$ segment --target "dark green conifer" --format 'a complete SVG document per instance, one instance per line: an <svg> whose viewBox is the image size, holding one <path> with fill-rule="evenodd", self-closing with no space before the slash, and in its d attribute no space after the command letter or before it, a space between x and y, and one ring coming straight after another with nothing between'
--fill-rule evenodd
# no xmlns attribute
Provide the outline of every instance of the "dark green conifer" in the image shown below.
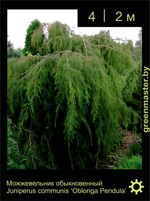
<svg viewBox="0 0 150 201"><path fill-rule="evenodd" d="M44 39L44 36L41 23L37 20L33 20L35 21L32 21L27 30L27 32L25 42L25 47L23 51L24 55L28 55L29 53L33 55L37 54L38 52L39 54L39 48L42 44ZM32 39L32 37L34 37L35 32L39 33L35 35L38 35L38 37L34 39L36 40L33 44Z"/></svg>

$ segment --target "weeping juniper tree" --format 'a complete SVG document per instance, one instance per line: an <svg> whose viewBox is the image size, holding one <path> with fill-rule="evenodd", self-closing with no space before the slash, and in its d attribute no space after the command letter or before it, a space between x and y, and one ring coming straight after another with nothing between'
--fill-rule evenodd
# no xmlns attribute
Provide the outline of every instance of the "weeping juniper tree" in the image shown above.
<svg viewBox="0 0 150 201"><path fill-rule="evenodd" d="M115 42L108 34L102 33L92 36L84 36L76 35L71 31L69 27L58 22L49 25L49 36L40 47L43 52L43 56L38 55L25 57L18 59L8 59L8 113L13 122L16 126L13 131L18 140L18 145L21 151L27 157L26 168L47 168L51 169L60 168L74 168L87 169L93 167L97 167L103 157L104 157L119 146L121 141L121 136L119 132L120 126L128 127L130 123L133 112L132 108L127 106L123 99L123 91L127 84L129 74L136 76L139 67L131 55L130 49L124 45ZM35 31L32 36L32 45L37 44L39 35L39 31ZM131 81L129 86L131 95L135 85Z"/></svg>

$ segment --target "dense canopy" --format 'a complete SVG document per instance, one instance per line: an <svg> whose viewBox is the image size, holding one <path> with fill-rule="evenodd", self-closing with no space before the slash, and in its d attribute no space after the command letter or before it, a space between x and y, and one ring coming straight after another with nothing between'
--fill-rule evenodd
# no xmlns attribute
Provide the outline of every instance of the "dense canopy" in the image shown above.
<svg viewBox="0 0 150 201"><path fill-rule="evenodd" d="M26 167L32 169L43 168L54 169L58 168L75 169L90 169L97 166L105 156L118 147L121 143L122 137L119 130L122 125L126 130L130 124L136 127L140 120L138 114L129 102L133 97L136 92L141 70L141 65L136 53L132 51L129 45L124 43L118 43L110 37L108 33L103 32L93 36L85 36L76 35L71 31L69 27L58 22L55 22L48 27L49 31L49 35L41 44L38 55L23 57L19 59L14 58L8 60L8 114L15 126L15 130L14 134L18 140L20 150L26 157ZM41 27L34 31L31 42L33 48L42 36Z"/></svg>

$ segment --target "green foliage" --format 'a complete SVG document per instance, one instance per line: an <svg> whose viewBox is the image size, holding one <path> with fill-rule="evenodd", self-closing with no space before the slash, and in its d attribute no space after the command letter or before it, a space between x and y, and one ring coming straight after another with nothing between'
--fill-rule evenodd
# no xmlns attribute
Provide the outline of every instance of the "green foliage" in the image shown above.
<svg viewBox="0 0 150 201"><path fill-rule="evenodd" d="M14 53L14 49L12 48L8 48L7 51L7 57L9 58L13 57Z"/></svg>
<svg viewBox="0 0 150 201"><path fill-rule="evenodd" d="M32 21L27 30L27 32L25 40L25 48L23 50L24 55L27 55L27 52L29 52L33 55L38 54L40 50L39 49L43 42L45 35L43 33L42 27L41 23L37 20L33 20L35 21ZM35 36L36 34L36 38ZM33 41L35 40L35 42ZM34 40L33 39L34 37Z"/></svg>
<svg viewBox="0 0 150 201"><path fill-rule="evenodd" d="M49 38L41 46L41 50L48 54L44 56L35 55L37 56L24 57L20 59L8 59L8 109L9 115L13 121L20 129L18 133L19 145L24 153L28 156L27 168L47 168L51 169L62 168L76 168L85 169L89 166L90 162L96 164L99 159L104 157L119 146L121 141L121 136L119 133L119 127L123 124L127 128L130 123L133 112L124 102L122 94L128 82L128 76L134 72L135 77L138 68L130 50L112 40L108 34L98 34L94 36L79 36L72 33L68 26L56 22L49 27ZM32 41L36 46L38 42L38 31L36 31ZM131 94L135 87L134 85L130 92Z"/></svg>
<svg viewBox="0 0 150 201"><path fill-rule="evenodd" d="M126 157L131 157L137 155L141 155L142 149L141 145L136 143L134 143L131 147L129 151L128 151L126 155L128 156Z"/></svg>
<svg viewBox="0 0 150 201"><path fill-rule="evenodd" d="M141 63L142 55L142 51L137 53L137 48L134 48L132 44L128 42L127 47L129 47L131 51L132 49L132 54L134 61L135 59L138 67L135 69L131 70L131 72L127 74L127 83L125 87L124 88L123 95L123 99L129 108L130 106L133 111L132 117L132 120L130 126L130 128L131 126L136 133L138 129L141 133L142 127L142 118L141 120L142 114L142 61Z"/></svg>
<svg viewBox="0 0 150 201"><path fill-rule="evenodd" d="M60 51L69 50L70 40L70 33L72 33L70 29L67 25L63 24L60 23L60 22L56 22L52 24L49 24L48 29L48 34L49 32L48 38L43 45L42 47L41 45L41 50L44 55L50 53L52 53L56 51Z"/></svg>
<svg viewBox="0 0 150 201"><path fill-rule="evenodd" d="M118 163L117 164L117 168L115 166L114 169L143 169L142 168L142 157L139 155L135 155L134 157L134 155L130 158L126 157L122 157Z"/></svg>
<svg viewBox="0 0 150 201"><path fill-rule="evenodd" d="M14 53L14 57L18 57L19 58L23 56L23 51L19 48L15 50Z"/></svg>
<svg viewBox="0 0 150 201"><path fill-rule="evenodd" d="M14 48L12 43L10 42L12 41L8 41L7 44L7 57L9 58L18 57L18 58L22 57L22 51L19 47L16 51Z"/></svg>
<svg viewBox="0 0 150 201"><path fill-rule="evenodd" d="M7 168L10 169L26 169L25 162L26 158L22 156L18 146L18 144L11 129L11 121L12 120L8 119L7 124L7 137L8 135L7 140L8 138L7 143Z"/></svg>
<svg viewBox="0 0 150 201"><path fill-rule="evenodd" d="M9 58L13 57L14 49L13 45L10 40L9 42L8 40L7 45L7 57Z"/></svg>
<svg viewBox="0 0 150 201"><path fill-rule="evenodd" d="M61 23L57 21L57 22L54 23L49 25L48 29L49 35L49 37L47 38L51 39L53 38L65 36L68 37L71 31L68 25L64 24L61 24Z"/></svg>

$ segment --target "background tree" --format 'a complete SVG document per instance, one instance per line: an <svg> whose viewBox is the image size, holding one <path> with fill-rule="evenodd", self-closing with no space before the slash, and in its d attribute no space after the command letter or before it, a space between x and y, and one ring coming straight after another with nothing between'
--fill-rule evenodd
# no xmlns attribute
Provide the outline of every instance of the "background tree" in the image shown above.
<svg viewBox="0 0 150 201"><path fill-rule="evenodd" d="M42 28L42 24L39 22L41 21L35 20L33 21L32 21L27 30L27 32L25 40L25 48L23 50L24 55L28 55L29 53L33 55L37 54L38 52L39 54L39 48L42 44L44 39L44 36ZM38 34L38 36L36 41L33 45L32 38L33 34L35 34L35 32L39 32L38 33L40 32L40 34ZM36 35L37 37L37 34Z"/></svg>
<svg viewBox="0 0 150 201"><path fill-rule="evenodd" d="M7 57L9 58L13 57L14 52L14 48L12 43L13 42L9 41L7 43Z"/></svg>
<svg viewBox="0 0 150 201"><path fill-rule="evenodd" d="M7 56L8 58L17 57L19 58L23 56L23 50L22 52L21 48L14 49L13 44L11 41L8 41L7 44Z"/></svg>
<svg viewBox="0 0 150 201"><path fill-rule="evenodd" d="M19 58L23 56L23 50L21 48L17 48L14 52L14 57L19 57Z"/></svg>

